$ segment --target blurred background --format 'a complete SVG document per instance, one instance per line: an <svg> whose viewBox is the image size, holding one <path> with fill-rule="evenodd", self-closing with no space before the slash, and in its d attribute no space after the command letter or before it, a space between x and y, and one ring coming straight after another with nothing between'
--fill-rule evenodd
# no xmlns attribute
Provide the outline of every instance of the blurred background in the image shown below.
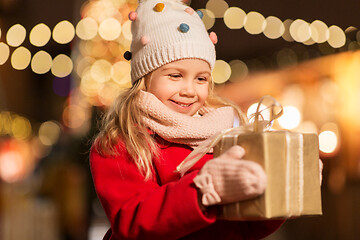
<svg viewBox="0 0 360 240"><path fill-rule="evenodd" d="M40 240L44 239L63 240L101 239L108 226L106 218L94 191L89 168L88 155L92 140L98 129L98 119L122 89L130 86L130 65L122 55L130 48L131 36L128 13L136 8L137 0L0 0L0 240ZM254 113L254 104L264 95L273 95L284 107L284 115L275 122L274 128L319 134L320 156L324 163L322 191L323 215L289 220L274 234L267 239L358 239L360 232L360 119L359 105L360 101L360 1L311 0L295 1L285 1L193 0L188 2L194 9L202 11L207 30L216 32L218 37L216 66L213 73L217 93L235 102L248 114Z"/></svg>

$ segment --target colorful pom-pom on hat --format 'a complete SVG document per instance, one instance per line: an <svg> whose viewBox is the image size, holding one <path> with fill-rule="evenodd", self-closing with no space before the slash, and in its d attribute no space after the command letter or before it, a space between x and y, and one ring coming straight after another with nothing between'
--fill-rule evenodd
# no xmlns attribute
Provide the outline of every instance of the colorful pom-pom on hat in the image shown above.
<svg viewBox="0 0 360 240"><path fill-rule="evenodd" d="M214 44L218 41L216 35L208 33L201 19L202 15L201 11L194 14L195 11L180 0L139 0L139 5L135 12L129 13L129 19L133 22L131 27L133 38L132 36L131 52L125 53L123 57L131 59L131 73L132 83L143 77L147 74L166 64L177 60L191 58L201 59L209 63L210 68L213 69L216 57Z"/></svg>

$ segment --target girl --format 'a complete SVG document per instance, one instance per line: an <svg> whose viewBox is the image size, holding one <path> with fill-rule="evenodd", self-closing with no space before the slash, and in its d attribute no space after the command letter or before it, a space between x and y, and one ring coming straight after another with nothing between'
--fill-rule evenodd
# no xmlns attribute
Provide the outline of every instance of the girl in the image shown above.
<svg viewBox="0 0 360 240"><path fill-rule="evenodd" d="M215 61L215 49L216 35L212 33L208 35L199 15L178 0L141 0L136 11L129 14L132 25L133 38L131 48L131 66L132 88L121 94L105 116L102 128L93 145L90 156L92 174L97 193L112 226L103 239L259 239L275 231L284 221L227 221L216 218L217 205L253 198L263 193L266 186L266 175L258 164L242 159L245 150L238 146L232 148L214 160L209 152L183 176L175 172L176 168L194 148L213 135L222 130L233 126L235 114L243 122L242 114L236 107L213 95L213 85L211 74Z"/></svg>

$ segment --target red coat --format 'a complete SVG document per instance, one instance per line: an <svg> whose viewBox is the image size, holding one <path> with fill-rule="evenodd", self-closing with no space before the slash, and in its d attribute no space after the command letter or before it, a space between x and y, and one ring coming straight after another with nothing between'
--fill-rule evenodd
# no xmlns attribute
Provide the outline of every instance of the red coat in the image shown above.
<svg viewBox="0 0 360 240"><path fill-rule="evenodd" d="M170 143L160 138L157 138L162 156L154 161L158 180L145 181L133 163L123 143L117 145L120 155L116 157L104 157L98 154L93 148L90 154L91 169L96 191L111 224L111 228L104 238L113 240L128 239L139 239L143 240L150 239L158 240L185 239L259 239L273 233L284 221L225 221L216 219L216 207L210 207L205 214L199 208L196 188L193 183L193 179L206 161L212 158L212 154L205 155L184 177L180 178L179 174L174 172L176 166L193 150L185 145Z"/></svg>

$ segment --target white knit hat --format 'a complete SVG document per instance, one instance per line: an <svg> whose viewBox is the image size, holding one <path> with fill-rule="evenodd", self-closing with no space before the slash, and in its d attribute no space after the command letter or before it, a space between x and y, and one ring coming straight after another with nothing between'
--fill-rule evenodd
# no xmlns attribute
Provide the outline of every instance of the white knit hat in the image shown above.
<svg viewBox="0 0 360 240"><path fill-rule="evenodd" d="M216 59L214 43L218 41L215 33L208 34L206 29L201 19L202 13L196 12L191 8L183 3L179 0L139 0L139 5L136 11L129 14L129 18L132 22L131 28L132 34L131 54L128 52L124 54L125 58L131 59L131 77L132 83L158 68L168 63L182 59L191 58L202 59L209 63L211 70L213 69Z"/></svg>

